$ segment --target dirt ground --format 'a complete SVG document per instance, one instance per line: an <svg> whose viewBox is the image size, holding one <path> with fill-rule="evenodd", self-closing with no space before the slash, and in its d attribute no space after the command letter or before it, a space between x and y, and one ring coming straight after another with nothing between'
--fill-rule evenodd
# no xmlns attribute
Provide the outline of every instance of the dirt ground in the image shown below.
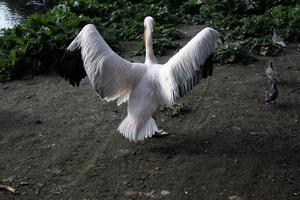
<svg viewBox="0 0 300 200"><path fill-rule="evenodd" d="M162 127L172 134L163 138L154 138L138 143L131 143L117 132L117 127L126 115L126 105L117 107L115 102L107 103L98 99L85 79L79 88L75 88L55 74L23 79L0 84L0 184L12 186L17 189L18 195L0 189L0 200L17 199L27 200L44 199L81 200L110 199L114 200L137 199L182 199L187 200L218 199L239 200L254 199L300 199L300 126L299 122L300 108L300 53L296 50L298 44L290 44L279 56L270 58L261 58L249 65L216 66L213 76L193 89L191 93L179 101L188 107L192 111L176 117L169 116L166 111L162 111ZM265 75L266 63L271 59L282 75L279 85L279 96L276 104L270 106L264 105L263 99L265 91L269 84ZM187 27L184 40L189 38L198 31L199 27ZM161 62L165 62L166 58L160 58ZM133 60L143 61L142 57Z"/></svg>

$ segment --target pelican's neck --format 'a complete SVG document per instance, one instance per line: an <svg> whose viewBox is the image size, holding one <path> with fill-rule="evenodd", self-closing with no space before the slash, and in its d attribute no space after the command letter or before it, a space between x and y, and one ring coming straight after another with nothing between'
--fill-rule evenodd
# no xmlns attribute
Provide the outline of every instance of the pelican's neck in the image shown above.
<svg viewBox="0 0 300 200"><path fill-rule="evenodd" d="M146 55L145 62L146 64L150 64L157 63L156 59L154 55L153 48L152 30L146 29L144 33L145 41Z"/></svg>

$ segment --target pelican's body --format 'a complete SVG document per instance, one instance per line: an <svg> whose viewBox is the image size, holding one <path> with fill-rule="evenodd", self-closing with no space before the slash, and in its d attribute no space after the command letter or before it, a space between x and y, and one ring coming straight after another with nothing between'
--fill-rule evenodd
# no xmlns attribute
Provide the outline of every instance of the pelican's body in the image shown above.
<svg viewBox="0 0 300 200"><path fill-rule="evenodd" d="M73 85L78 85L83 77L87 75L92 86L96 93L103 99L109 101L118 99L117 104L119 105L126 101L128 102L127 115L118 128L119 132L131 141L135 141L143 140L152 136L159 130L153 118L152 117L161 105L172 105L176 99L185 95L195 85L202 79L212 74L212 54L217 42L220 37L219 33L213 29L207 28L202 31L164 65L153 63L153 59L148 60L144 63L132 63L120 57L110 48L96 29L94 25L90 24L85 26L69 46L67 50L72 53L81 54L82 62L75 62L74 57L71 58L75 64L63 66L59 69L59 73Z"/></svg>

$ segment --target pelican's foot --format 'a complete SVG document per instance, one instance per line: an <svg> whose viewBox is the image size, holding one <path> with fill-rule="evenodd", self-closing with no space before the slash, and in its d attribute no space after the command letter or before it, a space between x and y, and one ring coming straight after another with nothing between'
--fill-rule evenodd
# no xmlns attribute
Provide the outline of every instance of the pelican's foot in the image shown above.
<svg viewBox="0 0 300 200"><path fill-rule="evenodd" d="M160 129L156 132L155 133L153 136L154 137L163 137L168 135L170 134L162 129Z"/></svg>

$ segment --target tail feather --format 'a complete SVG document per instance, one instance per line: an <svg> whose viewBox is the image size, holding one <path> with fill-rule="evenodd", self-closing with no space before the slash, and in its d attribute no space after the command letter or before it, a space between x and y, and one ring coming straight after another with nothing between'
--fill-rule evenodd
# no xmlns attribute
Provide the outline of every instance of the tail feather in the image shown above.
<svg viewBox="0 0 300 200"><path fill-rule="evenodd" d="M118 129L118 130L123 136L127 138L131 141L138 142L136 141L141 141L147 138L152 137L158 130L158 128L153 118L151 117L147 120L142 122L142 125L139 119L139 121L138 121L127 115L127 117L123 120Z"/></svg>

